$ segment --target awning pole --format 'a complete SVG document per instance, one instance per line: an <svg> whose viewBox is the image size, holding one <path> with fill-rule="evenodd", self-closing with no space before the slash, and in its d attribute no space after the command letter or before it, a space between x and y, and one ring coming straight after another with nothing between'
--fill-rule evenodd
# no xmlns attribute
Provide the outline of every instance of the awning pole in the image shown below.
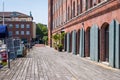
<svg viewBox="0 0 120 80"><path fill-rule="evenodd" d="M4 24L4 1L3 3L3 26Z"/></svg>

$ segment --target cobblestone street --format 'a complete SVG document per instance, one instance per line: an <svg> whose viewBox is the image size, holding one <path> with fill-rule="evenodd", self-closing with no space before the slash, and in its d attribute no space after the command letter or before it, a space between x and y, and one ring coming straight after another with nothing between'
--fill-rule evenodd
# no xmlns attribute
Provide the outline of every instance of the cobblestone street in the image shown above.
<svg viewBox="0 0 120 80"><path fill-rule="evenodd" d="M0 80L120 80L120 70L111 68L112 67L108 67L100 63L97 63L90 60L83 58L79 58L81 57L71 54L72 53L62 52L63 53L54 50L54 49L47 47L34 47L34 49L29 52L27 58L19 58L13 61L12 61L11 65L11 69L9 69L6 67L0 70Z"/></svg>

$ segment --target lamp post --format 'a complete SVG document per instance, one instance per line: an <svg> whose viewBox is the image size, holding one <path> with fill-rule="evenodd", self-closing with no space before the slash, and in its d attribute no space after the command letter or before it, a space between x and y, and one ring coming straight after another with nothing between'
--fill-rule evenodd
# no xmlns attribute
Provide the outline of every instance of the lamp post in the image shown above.
<svg viewBox="0 0 120 80"><path fill-rule="evenodd" d="M8 68L10 68L10 50L8 48Z"/></svg>
<svg viewBox="0 0 120 80"><path fill-rule="evenodd" d="M4 1L3 3L3 26L4 24Z"/></svg>

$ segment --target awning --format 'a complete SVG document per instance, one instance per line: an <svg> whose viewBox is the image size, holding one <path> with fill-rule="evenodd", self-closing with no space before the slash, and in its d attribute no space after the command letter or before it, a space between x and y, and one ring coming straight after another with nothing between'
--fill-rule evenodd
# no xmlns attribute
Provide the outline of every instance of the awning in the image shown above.
<svg viewBox="0 0 120 80"><path fill-rule="evenodd" d="M5 25L0 25L0 38L3 38L8 37L8 33L7 26Z"/></svg>

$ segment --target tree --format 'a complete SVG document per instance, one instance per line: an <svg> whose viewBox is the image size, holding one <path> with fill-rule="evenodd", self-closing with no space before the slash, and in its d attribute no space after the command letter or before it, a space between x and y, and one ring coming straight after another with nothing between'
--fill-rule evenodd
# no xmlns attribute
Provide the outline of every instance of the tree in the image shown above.
<svg viewBox="0 0 120 80"><path fill-rule="evenodd" d="M38 39L43 41L46 42L45 40L47 39L48 34L48 30L47 25L46 25L39 23L37 24L36 25L36 34ZM44 38L44 36L45 36L45 37Z"/></svg>
<svg viewBox="0 0 120 80"><path fill-rule="evenodd" d="M47 44L48 40L48 36L44 36L43 39L45 44L47 45L48 43Z"/></svg>

